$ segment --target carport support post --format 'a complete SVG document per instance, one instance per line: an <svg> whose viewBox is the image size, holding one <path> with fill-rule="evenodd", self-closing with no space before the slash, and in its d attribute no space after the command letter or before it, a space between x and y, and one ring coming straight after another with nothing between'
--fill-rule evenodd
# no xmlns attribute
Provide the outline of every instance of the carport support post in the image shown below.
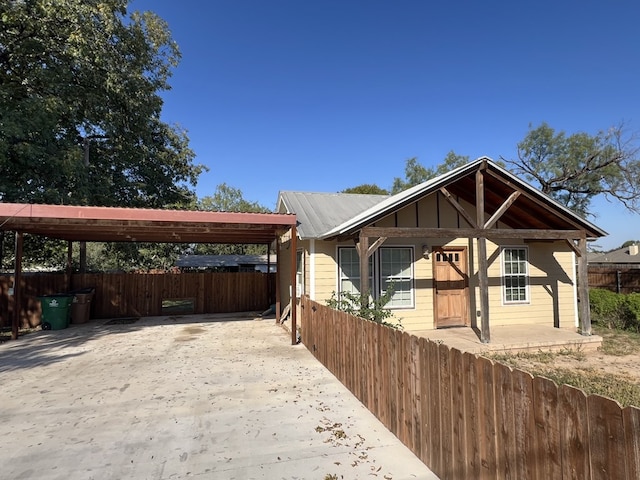
<svg viewBox="0 0 640 480"><path fill-rule="evenodd" d="M292 286L291 291L291 300L290 298L291 306L291 339L292 345L297 345L297 265L296 261L297 255L297 233L296 226L292 224L291 231L290 251L291 253L291 272L290 285Z"/></svg>
<svg viewBox="0 0 640 480"><path fill-rule="evenodd" d="M73 251L73 242L68 240L67 259L66 270L67 280L67 290L71 291L72 287L72 281L71 277L73 270L72 271Z"/></svg>
<svg viewBox="0 0 640 480"><path fill-rule="evenodd" d="M12 332L11 336L12 340L16 340L18 338L18 334L21 310L21 286L22 266L21 266L23 251L23 232L16 232L15 241L15 264L13 288L13 292L14 304L12 322Z"/></svg>
<svg viewBox="0 0 640 480"><path fill-rule="evenodd" d="M276 238L276 275L275 298L275 303L276 325L280 324L281 306L281 302L280 298L281 292L281 284L280 286L282 269L281 266L281 243L279 238Z"/></svg>

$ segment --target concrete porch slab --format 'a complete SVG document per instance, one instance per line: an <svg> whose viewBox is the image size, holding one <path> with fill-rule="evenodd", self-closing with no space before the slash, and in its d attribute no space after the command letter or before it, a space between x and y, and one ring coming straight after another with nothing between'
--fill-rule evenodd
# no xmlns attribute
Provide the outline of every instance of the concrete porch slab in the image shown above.
<svg viewBox="0 0 640 480"><path fill-rule="evenodd" d="M547 350L578 349L585 351L595 351L602 345L602 337L596 335L584 336L572 330L556 328L542 325L512 325L491 327L491 342L484 345L480 340L480 333L469 327L462 327L432 330L411 331L410 333L420 337L428 338L433 341L440 342L464 352L479 354L485 352L513 352Z"/></svg>

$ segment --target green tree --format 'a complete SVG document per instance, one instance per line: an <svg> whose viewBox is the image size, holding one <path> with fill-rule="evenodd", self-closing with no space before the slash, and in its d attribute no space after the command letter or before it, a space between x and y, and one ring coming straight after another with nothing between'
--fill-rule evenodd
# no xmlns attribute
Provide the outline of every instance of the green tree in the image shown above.
<svg viewBox="0 0 640 480"><path fill-rule="evenodd" d="M622 125L593 135L581 132L569 135L562 131L558 132L545 123L535 128L531 127L525 138L517 146L518 160L504 160L515 174L524 176L529 182L536 183L542 191L582 216L588 216L592 199L600 195L618 201L631 211L640 212L640 161L638 157L638 147L634 145L635 138L626 134Z"/></svg>
<svg viewBox="0 0 640 480"><path fill-rule="evenodd" d="M358 186L347 188L339 193L356 194L366 194L387 195L390 193L386 190L374 184L363 184Z"/></svg>
<svg viewBox="0 0 640 480"><path fill-rule="evenodd" d="M189 148L185 131L160 121L162 102L159 93L169 89L168 78L181 57L166 23L152 12L127 14L127 0L23 0L0 3L0 136L0 201L157 207L183 205L194 197L192 189L203 167L192 163L194 155Z"/></svg>
<svg viewBox="0 0 640 480"><path fill-rule="evenodd" d="M425 167L418 162L417 158L411 158L406 161L405 170L405 180L398 177L394 178L392 189L392 194L395 194L446 173L469 162L469 156L456 155L454 151L450 151L446 156L443 162L434 168L429 168Z"/></svg>
<svg viewBox="0 0 640 480"><path fill-rule="evenodd" d="M212 196L206 196L200 199L198 203L198 210L209 211L232 212L265 213L271 211L257 202L252 202L244 199L243 194L241 190L230 186L225 183L217 185L215 192Z"/></svg>
<svg viewBox="0 0 640 480"><path fill-rule="evenodd" d="M256 202L245 200L241 190L222 183L217 186L213 196L206 196L199 200L198 205L198 210L209 211L232 212L263 213L268 213L270 210ZM242 254L266 254L264 245L240 244L199 244L194 246L193 253L203 255Z"/></svg>

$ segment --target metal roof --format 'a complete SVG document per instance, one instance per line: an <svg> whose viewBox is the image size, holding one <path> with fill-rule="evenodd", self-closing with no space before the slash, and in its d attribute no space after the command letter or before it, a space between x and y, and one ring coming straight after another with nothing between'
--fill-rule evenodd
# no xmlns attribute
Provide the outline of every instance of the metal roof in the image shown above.
<svg viewBox="0 0 640 480"><path fill-rule="evenodd" d="M388 195L334 193L320 193L284 191L279 193L278 211L296 214L298 223L297 231L299 238L304 239L318 238L328 231L387 199Z"/></svg>
<svg viewBox="0 0 640 480"><path fill-rule="evenodd" d="M341 235L350 235L365 226L370 225L399 209L411 204L426 196L434 193L442 187L447 187L451 194L470 203L475 205L475 172L484 164L493 175L486 175L484 180L485 190L485 210L490 214L494 213L514 190L514 185L528 195L521 195L509 209L508 213L500 221L511 228L564 229L586 229L588 237L598 237L608 235L605 231L576 214L566 207L509 172L487 157L481 157L476 160L387 198L350 219L319 235L319 238L325 239Z"/></svg>
<svg viewBox="0 0 640 480"><path fill-rule="evenodd" d="M265 244L272 242L277 236L289 230L296 222L296 215L271 213L239 213L126 208L0 203L0 230L9 230L73 241L157 242L186 243L210 243Z"/></svg>

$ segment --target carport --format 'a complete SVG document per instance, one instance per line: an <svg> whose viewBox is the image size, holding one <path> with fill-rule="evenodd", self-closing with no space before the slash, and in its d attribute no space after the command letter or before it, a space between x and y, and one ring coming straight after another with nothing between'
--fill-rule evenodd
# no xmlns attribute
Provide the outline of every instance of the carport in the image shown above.
<svg viewBox="0 0 640 480"><path fill-rule="evenodd" d="M296 275L296 214L216 212L81 206L5 203L0 203L0 230L15 232L14 305L20 306L23 245L24 233L68 241L68 269L71 269L72 242L132 242L187 243L254 244L270 245L280 241L280 237L288 232L293 243L290 249L291 259L290 285L295 285ZM20 307L13 308L12 324L12 339L17 339L20 315ZM278 321L280 316L280 272L276 278L276 315ZM291 311L291 343L296 344L296 312L294 307ZM278 268L280 264L280 249L276 247ZM294 291L292 301L293 306L296 300Z"/></svg>

